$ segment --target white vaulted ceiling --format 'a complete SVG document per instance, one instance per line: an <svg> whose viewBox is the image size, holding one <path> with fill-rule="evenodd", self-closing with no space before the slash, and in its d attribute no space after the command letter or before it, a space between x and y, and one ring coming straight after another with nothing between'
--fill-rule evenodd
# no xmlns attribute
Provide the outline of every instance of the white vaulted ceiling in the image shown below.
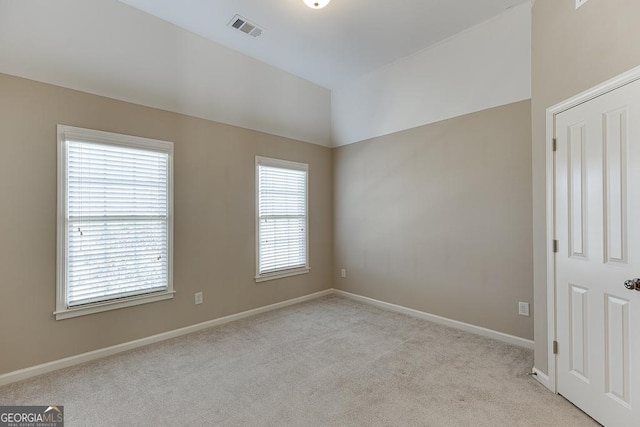
<svg viewBox="0 0 640 427"><path fill-rule="evenodd" d="M333 0L322 10L312 10L299 0L120 0L125 3L221 44L327 88L333 89L352 79L432 45L501 13L507 8L529 0ZM261 36L253 38L226 25L237 13L265 29Z"/></svg>

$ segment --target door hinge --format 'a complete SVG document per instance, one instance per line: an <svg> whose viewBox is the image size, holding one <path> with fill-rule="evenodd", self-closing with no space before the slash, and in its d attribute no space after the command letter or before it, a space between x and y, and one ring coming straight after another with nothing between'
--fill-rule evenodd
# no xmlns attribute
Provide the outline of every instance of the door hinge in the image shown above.
<svg viewBox="0 0 640 427"><path fill-rule="evenodd" d="M552 151L555 152L557 151L557 138L553 138L552 143Z"/></svg>
<svg viewBox="0 0 640 427"><path fill-rule="evenodd" d="M558 240L553 240L553 252L556 253L558 252Z"/></svg>
<svg viewBox="0 0 640 427"><path fill-rule="evenodd" d="M558 341L553 341L553 354L558 354Z"/></svg>

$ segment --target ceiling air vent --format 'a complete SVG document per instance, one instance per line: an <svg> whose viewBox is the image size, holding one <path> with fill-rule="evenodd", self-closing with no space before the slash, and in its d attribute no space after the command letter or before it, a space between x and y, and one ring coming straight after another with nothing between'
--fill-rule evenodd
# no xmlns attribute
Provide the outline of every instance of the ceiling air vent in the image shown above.
<svg viewBox="0 0 640 427"><path fill-rule="evenodd" d="M228 25L233 28L237 29L255 38L261 35L264 29L255 24L250 22L245 18L239 15L235 15Z"/></svg>

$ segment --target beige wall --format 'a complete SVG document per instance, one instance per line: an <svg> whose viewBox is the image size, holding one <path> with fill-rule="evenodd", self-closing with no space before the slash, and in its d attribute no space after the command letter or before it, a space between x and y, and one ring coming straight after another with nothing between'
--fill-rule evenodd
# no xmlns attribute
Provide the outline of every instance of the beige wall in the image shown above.
<svg viewBox="0 0 640 427"><path fill-rule="evenodd" d="M10 76L0 74L0 199L2 203L0 214L0 374L76 354L132 340L330 288L332 284L332 162L330 149L231 126L123 102ZM173 300L165 301L59 321L54 320L56 263L56 124L62 124L173 141L175 145L175 204L174 285L177 292ZM309 163L310 195L310 274L255 284L254 159L256 155L274 157ZM195 291L204 291L204 305L194 305Z"/></svg>
<svg viewBox="0 0 640 427"><path fill-rule="evenodd" d="M339 289L529 339L533 338L533 318L518 316L517 301L532 302L531 167L531 149L530 104L527 100L334 149L335 258L334 285ZM339 278L339 268L347 268L347 278Z"/></svg>
<svg viewBox="0 0 640 427"><path fill-rule="evenodd" d="M533 211L535 316L535 366L544 372L548 369L547 353L548 345L546 313L545 191L545 112L547 108L640 64L640 0L590 0L576 11L574 0L537 0L533 6L532 47L532 105Z"/></svg>

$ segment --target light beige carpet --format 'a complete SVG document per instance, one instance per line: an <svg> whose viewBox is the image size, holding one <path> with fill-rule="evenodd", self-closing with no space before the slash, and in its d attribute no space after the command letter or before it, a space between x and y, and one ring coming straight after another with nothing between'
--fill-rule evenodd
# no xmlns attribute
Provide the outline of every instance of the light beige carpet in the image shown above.
<svg viewBox="0 0 640 427"><path fill-rule="evenodd" d="M334 296L329 296L82 365L0 388L0 404L65 405L66 426L564 426L598 425L561 397L553 394L526 375L533 363L531 351Z"/></svg>

